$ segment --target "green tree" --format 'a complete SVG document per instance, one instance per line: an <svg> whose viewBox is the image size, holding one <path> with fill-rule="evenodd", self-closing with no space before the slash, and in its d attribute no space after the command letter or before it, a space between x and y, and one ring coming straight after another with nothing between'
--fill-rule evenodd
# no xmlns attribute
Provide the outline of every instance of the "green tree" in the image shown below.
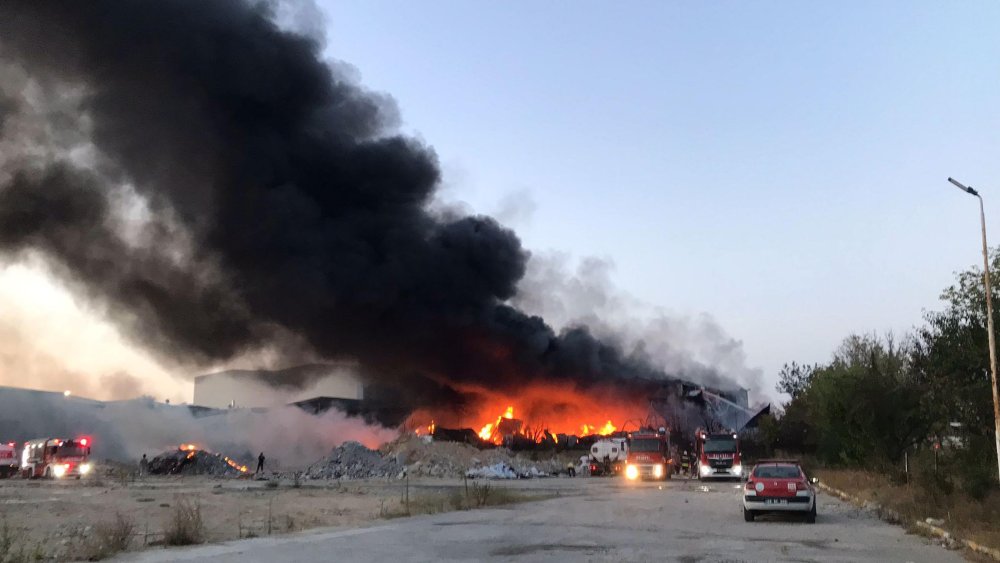
<svg viewBox="0 0 1000 563"><path fill-rule="evenodd" d="M814 373L819 367L816 365L800 365L794 361L790 364L785 364L779 373L779 379L776 387L777 391L790 395L793 400L800 396L807 388Z"/></svg>

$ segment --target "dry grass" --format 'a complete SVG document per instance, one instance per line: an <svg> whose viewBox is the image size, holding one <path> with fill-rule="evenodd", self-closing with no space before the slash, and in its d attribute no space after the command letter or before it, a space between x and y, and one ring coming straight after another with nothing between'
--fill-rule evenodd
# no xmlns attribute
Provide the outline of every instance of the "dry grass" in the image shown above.
<svg viewBox="0 0 1000 563"><path fill-rule="evenodd" d="M108 558L127 550L129 546L136 527L134 522L118 512L114 519L96 526L92 535L86 538L78 548L74 550L80 559L94 561Z"/></svg>
<svg viewBox="0 0 1000 563"><path fill-rule="evenodd" d="M467 510L550 498L552 495L530 494L490 484L473 482L465 491L458 489L417 495L408 500L404 497L397 503L388 504L383 502L379 509L378 518L394 518L427 514L434 514L458 510Z"/></svg>
<svg viewBox="0 0 1000 563"><path fill-rule="evenodd" d="M0 563L26 563L30 561L38 561L44 559L45 557L41 544L35 544L34 547L29 549L29 542L24 533L16 530L9 526L8 522L5 519L0 527Z"/></svg>
<svg viewBox="0 0 1000 563"><path fill-rule="evenodd" d="M174 506L164 526L164 543L175 546L202 543L205 537L205 526L202 518L200 505L181 498Z"/></svg>
<svg viewBox="0 0 1000 563"><path fill-rule="evenodd" d="M961 537L995 548L1000 548L1000 492L992 491L981 501L972 500L966 495L957 491L946 493L932 487L927 487L916 484L894 484L888 477L871 471L832 469L819 469L814 472L823 483L846 492L867 501L874 502L898 512L910 527L914 521L929 518L944 520L944 528Z"/></svg>

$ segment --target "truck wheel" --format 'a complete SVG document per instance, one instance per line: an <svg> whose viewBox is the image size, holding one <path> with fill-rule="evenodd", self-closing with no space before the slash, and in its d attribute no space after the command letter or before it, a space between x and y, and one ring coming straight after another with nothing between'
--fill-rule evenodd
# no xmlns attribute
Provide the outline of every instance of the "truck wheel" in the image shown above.
<svg viewBox="0 0 1000 563"><path fill-rule="evenodd" d="M814 497L812 509L810 511L806 516L806 522L813 525L816 521L817 515L816 503Z"/></svg>
<svg viewBox="0 0 1000 563"><path fill-rule="evenodd" d="M744 506L743 510L744 520L747 522L753 522L755 518L755 515L753 511L747 510Z"/></svg>

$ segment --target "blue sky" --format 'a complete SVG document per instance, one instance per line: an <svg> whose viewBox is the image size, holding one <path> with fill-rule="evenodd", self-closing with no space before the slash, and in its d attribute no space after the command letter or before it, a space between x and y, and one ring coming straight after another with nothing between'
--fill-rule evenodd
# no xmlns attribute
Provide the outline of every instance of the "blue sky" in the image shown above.
<svg viewBox="0 0 1000 563"><path fill-rule="evenodd" d="M825 361L840 339L852 331L905 331L920 322L923 309L938 308L938 295L957 271L980 261L976 201L945 183L948 175L979 188L986 198L988 227L999 241L1000 180L1000 2L886 2L399 2L320 0L327 17L328 54L356 66L366 87L392 94L400 107L404 129L434 146L444 167L445 197L489 214L513 193L527 196L535 212L512 223L528 249L613 259L617 286L643 300L680 313L707 312L744 345L750 365L763 368L769 382L785 361Z"/></svg>

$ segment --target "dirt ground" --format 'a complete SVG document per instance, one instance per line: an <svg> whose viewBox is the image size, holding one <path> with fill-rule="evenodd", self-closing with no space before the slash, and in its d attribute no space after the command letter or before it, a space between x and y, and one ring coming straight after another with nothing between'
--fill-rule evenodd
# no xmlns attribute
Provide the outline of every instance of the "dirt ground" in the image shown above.
<svg viewBox="0 0 1000 563"><path fill-rule="evenodd" d="M165 524L178 502L193 502L199 506L205 526L205 542L215 542L239 538L266 536L319 527L357 526L377 519L403 515L406 486L403 481L308 481L298 484L288 479L266 481L241 478L231 479L190 476L172 476L123 481L107 477L60 481L10 479L0 481L0 526L7 525L9 535L29 553L62 560L80 557L81 545L96 527L112 522L120 514L135 526L130 550L161 543ZM461 479L410 481L411 513L450 510L448 503L430 500L458 494L466 486Z"/></svg>

